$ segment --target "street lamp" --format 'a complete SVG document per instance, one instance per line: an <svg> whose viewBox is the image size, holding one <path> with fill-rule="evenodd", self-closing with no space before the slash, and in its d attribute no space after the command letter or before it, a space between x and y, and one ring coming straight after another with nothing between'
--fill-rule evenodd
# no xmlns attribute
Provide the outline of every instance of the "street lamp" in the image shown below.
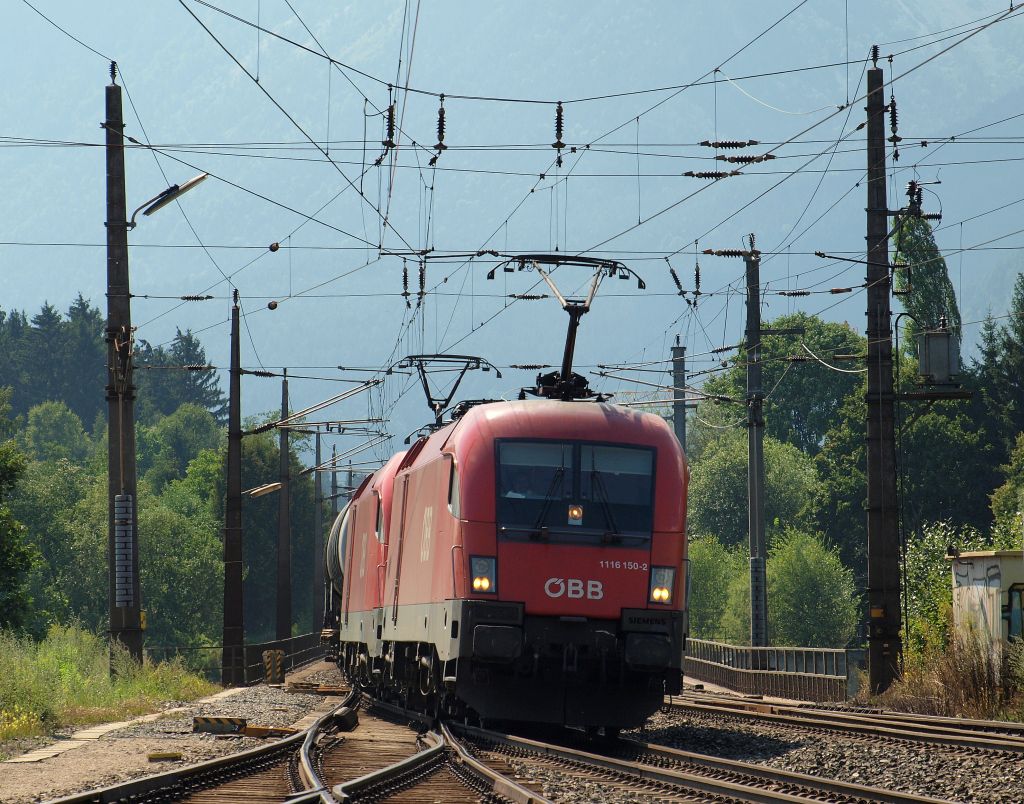
<svg viewBox="0 0 1024 804"><path fill-rule="evenodd" d="M140 205L133 213L128 225L129 230L134 229L136 225L135 218L141 210L144 216L149 216L186 193L207 178L209 174L203 173L186 181L180 185L176 184L167 188L157 195Z"/></svg>
<svg viewBox="0 0 1024 804"><path fill-rule="evenodd" d="M180 185L173 185L138 208L128 221L126 211L123 120L121 88L116 82L116 64L111 63L111 84L106 87L105 100L107 227L107 288L108 310L105 337L108 347L108 381L105 389L108 406L108 615L111 640L120 642L135 661L142 661L141 595L139 581L136 449L135 444L133 363L127 232L135 226L134 218L141 209L148 215L175 199L205 178L204 174Z"/></svg>

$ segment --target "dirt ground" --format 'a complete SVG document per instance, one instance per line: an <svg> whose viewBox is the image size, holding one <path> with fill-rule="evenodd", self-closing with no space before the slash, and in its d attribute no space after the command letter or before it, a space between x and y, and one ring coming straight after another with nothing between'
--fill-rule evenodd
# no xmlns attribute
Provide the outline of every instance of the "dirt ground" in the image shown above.
<svg viewBox="0 0 1024 804"><path fill-rule="evenodd" d="M136 721L96 738L80 739L83 731L103 730L93 727L46 740L24 741L23 752L0 764L0 802L7 804L25 804L44 801L204 761L260 745L265 742L254 738L191 733L191 718L195 714L246 718L251 725L291 725L312 712L326 711L338 703L339 699L304 693L290 693L275 688L256 686L217 694L208 698L177 705L146 721ZM340 681L336 666L321 662L302 668L286 676L289 682L307 680L335 684ZM28 751L48 746L55 750L66 745L75 746L56 755L29 762L16 760ZM148 753L157 752L181 752L182 760L149 762Z"/></svg>

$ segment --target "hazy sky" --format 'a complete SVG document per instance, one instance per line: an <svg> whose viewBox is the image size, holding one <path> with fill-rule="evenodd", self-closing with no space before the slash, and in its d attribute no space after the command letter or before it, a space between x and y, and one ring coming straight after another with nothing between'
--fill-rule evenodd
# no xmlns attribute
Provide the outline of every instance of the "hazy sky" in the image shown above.
<svg viewBox="0 0 1024 804"><path fill-rule="evenodd" d="M486 275L492 263L456 257L427 261L424 306L406 309L402 292L403 259L377 252L433 248L433 257L492 249L515 253L557 250L620 258L648 283L606 282L580 331L579 365L664 359L676 334L688 345L693 370L711 366L708 350L738 341L744 316L740 260L700 258L702 300L694 310L676 295L668 266L693 290L695 249L735 247L752 231L764 253L765 318L799 308L864 329L864 293L786 298L773 293L787 288L820 291L863 283L863 266L820 260L815 250L859 256L865 231L863 72L871 44L877 43L899 110L900 160L891 162L890 207L903 204L906 180L942 181L928 187L925 206L944 215L939 234L966 323L1004 312L1024 238L1016 234L1024 203L984 214L1021 198L1022 115L1021 10L961 43L970 33L1009 9L1007 2L883 2L543 3L400 2L317 3L301 0L103 2L32 0L33 6L82 43L57 30L22 0L4 0L2 63L5 80L0 216L0 307L34 313L45 300L64 310L79 291L105 310L103 102L109 59L117 60L125 88L126 133L145 145L127 153L128 211L167 186L206 170L215 177L131 231L131 281L137 337L165 344L179 327L198 331L214 364L227 364L229 280L241 291L246 318L242 362L249 367L291 366L300 375L339 377L335 366L379 367L412 352L478 353L498 365L559 362L566 318L552 299L512 302L507 294L544 292L535 273ZM380 392L345 403L337 416L394 414L391 431L401 437L430 417L413 378L392 374ZM725 167L699 141L717 138L761 141L746 152L777 157L716 183L680 174ZM503 380L481 373L467 377L459 396L512 396L534 373L503 368ZM242 412L253 416L278 404L279 388L274 380L246 379ZM297 379L291 386L296 407L338 392L338 383ZM383 117L394 99L401 128L398 152L382 156ZM446 149L431 169L439 101L435 93L446 93ZM554 101L564 101L563 166L554 166ZM557 277L571 293L587 282L586 272L563 269ZM593 378L598 387L621 394L642 388ZM179 306L176 296L201 293L217 298ZM411 291L418 289L418 261L406 260ZM968 323L964 337L972 344L979 327Z"/></svg>

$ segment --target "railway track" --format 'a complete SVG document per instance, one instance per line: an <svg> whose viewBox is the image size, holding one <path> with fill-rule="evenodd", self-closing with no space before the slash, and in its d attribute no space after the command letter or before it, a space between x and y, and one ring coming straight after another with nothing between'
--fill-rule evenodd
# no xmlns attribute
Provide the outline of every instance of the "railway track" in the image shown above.
<svg viewBox="0 0 1024 804"><path fill-rule="evenodd" d="M542 804L546 800L475 760L444 728L429 730L429 718L369 699L354 691L338 706L301 732L270 744L203 763L57 799L49 804L90 804L163 802L268 804L274 802L335 804L352 801L452 802L509 801L519 804Z"/></svg>
<svg viewBox="0 0 1024 804"><path fill-rule="evenodd" d="M560 800L587 800L598 789L603 797L613 794L629 801L687 802L698 801L733 802L832 802L836 804L862 804L866 802L889 802L893 804L935 804L943 800L807 775L624 739L580 746L580 737L568 730L555 742L547 742L466 726L453 726L452 730L464 737L470 750L477 759L505 774L515 774L528 780L558 779L561 787L568 785L578 788L579 796L559 795ZM525 781L528 786L541 788L537 781Z"/></svg>
<svg viewBox="0 0 1024 804"><path fill-rule="evenodd" d="M807 729L836 732L868 738L897 739L919 745L937 745L958 750L993 751L1024 755L1024 725L1004 722L980 720L967 720L890 712L867 708L843 709L775 704L757 700L705 694L687 693L680 697L673 697L669 705L673 710L787 725Z"/></svg>
<svg viewBox="0 0 1024 804"><path fill-rule="evenodd" d="M110 787L63 798L54 803L179 801L200 804L207 802L283 802L334 804L351 801L444 802L505 801L524 804L597 799L670 802L800 802L938 804L938 799L840 781L646 743L634 739L594 740L573 729L544 734L543 740L430 719L354 692L344 702L300 734L239 754ZM764 718L807 730L842 730L868 737L942 743L984 750L1007 750L1002 744L1024 747L1024 728L1010 724L898 715L871 710L835 710L767 704L757 701L692 694L674 707L733 718Z"/></svg>

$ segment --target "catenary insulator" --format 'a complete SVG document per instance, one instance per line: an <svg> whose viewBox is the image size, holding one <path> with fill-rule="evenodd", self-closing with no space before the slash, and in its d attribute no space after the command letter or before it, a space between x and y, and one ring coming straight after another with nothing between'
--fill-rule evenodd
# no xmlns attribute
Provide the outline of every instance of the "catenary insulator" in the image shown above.
<svg viewBox="0 0 1024 804"><path fill-rule="evenodd" d="M437 132L438 136L438 141L434 148L439 152L446 149L447 147L444 142L445 134L445 110L443 105L444 101L444 95L440 94L440 106L438 112Z"/></svg>
<svg viewBox="0 0 1024 804"><path fill-rule="evenodd" d="M559 101L556 108L555 127L556 140L551 146L559 151L564 148L565 144L562 140L564 129L564 115L562 102Z"/></svg>
<svg viewBox="0 0 1024 804"><path fill-rule="evenodd" d="M742 164L747 164L760 163L769 160L777 159L775 155L770 153L762 155L741 155L733 156L719 155L715 157L717 160L731 163Z"/></svg>
<svg viewBox="0 0 1024 804"><path fill-rule="evenodd" d="M679 277L674 269L670 267L670 273L679 293L681 294L685 293L680 281Z"/></svg>
<svg viewBox="0 0 1024 804"><path fill-rule="evenodd" d="M686 177L691 177L703 179L721 179L733 176L740 175L740 172L736 170L730 171L685 171L682 175Z"/></svg>
<svg viewBox="0 0 1024 804"><path fill-rule="evenodd" d="M719 149L735 149L753 146L760 143L754 140L740 141L724 140L726 141L710 141L706 140L699 143L701 146Z"/></svg>
<svg viewBox="0 0 1024 804"><path fill-rule="evenodd" d="M393 103L388 106L387 113L387 138L381 143L387 148L396 148L395 133L396 129L395 116L395 107Z"/></svg>

